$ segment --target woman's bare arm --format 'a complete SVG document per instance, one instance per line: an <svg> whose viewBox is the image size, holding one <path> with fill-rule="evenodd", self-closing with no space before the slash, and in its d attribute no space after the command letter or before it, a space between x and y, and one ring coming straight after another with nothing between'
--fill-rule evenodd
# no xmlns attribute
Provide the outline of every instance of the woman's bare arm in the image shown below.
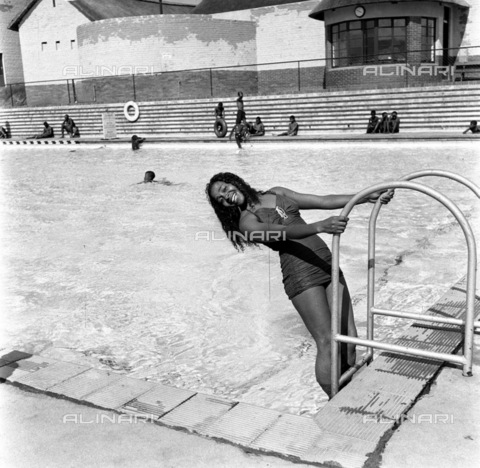
<svg viewBox="0 0 480 468"><path fill-rule="evenodd" d="M290 239L302 239L320 233L331 233L329 234L343 233L346 227L348 220L346 217L334 216L321 221L309 224L304 224L282 225L278 224L261 222L253 213L247 212L242 215L239 225L241 235L246 236L252 241L261 242L271 242Z"/></svg>
<svg viewBox="0 0 480 468"><path fill-rule="evenodd" d="M284 187L274 187L268 190L278 195L282 195L296 202L300 209L319 209L330 210L342 208L349 202L354 195L352 194L330 195L323 196L308 194L298 193ZM367 197L357 202L357 204L360 204L368 202L375 202L385 191L383 192L376 192L371 194ZM385 194L382 198L382 203L388 203L393 196L393 192L390 194Z"/></svg>

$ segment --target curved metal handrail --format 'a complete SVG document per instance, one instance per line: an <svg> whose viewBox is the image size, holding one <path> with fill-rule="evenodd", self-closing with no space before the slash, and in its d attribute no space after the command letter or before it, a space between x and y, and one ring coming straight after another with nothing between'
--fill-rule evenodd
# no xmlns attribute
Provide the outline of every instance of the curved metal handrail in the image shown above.
<svg viewBox="0 0 480 468"><path fill-rule="evenodd" d="M358 202L372 193L382 190L401 188L415 190L430 196L439 201L453 214L463 230L466 239L468 251L467 292L467 308L465 320L465 340L463 366L463 375L470 375L472 367L473 347L474 315L475 283L477 255L474 235L468 222L460 209L449 199L435 190L424 185L403 180L381 183L365 189L355 195L347 204L341 212L341 216L347 216ZM339 377L338 354L338 338L345 342L349 339L358 342L363 340L350 338L338 334L340 313L339 306L339 256L340 234L333 235L332 250L332 337L331 344L332 354L331 381L332 387L332 396L338 392ZM369 235L369 291L373 286L374 281L370 282L370 275L374 277L370 254L374 252L375 243L374 236ZM375 225L376 219L378 215L380 202L378 201L373 211L370 220L370 225ZM373 341L373 337L368 337L369 342ZM372 320L369 307L369 320ZM367 352L372 352L371 346ZM437 353L431 352L432 357ZM373 332L373 325L369 331Z"/></svg>
<svg viewBox="0 0 480 468"><path fill-rule="evenodd" d="M368 266L367 297L367 310L370 311L374 305L375 283L375 255L376 225L377 219L382 205L379 199L372 209L369 223ZM480 197L480 187L468 179L458 174L448 171L436 169L431 169L412 172L400 178L400 180L411 180L423 177L435 176L447 178L458 182L469 188L479 199ZM374 321L373 314L368 313L367 318L367 338L373 341L374 331ZM373 357L373 348L367 348L366 359L370 362ZM480 327L480 322L475 322L475 327Z"/></svg>
<svg viewBox="0 0 480 468"><path fill-rule="evenodd" d="M424 177L431 176L443 177L451 179L461 183L472 190L479 199L480 197L480 188L470 180L458 174L452 172L440 170L423 170L421 171L417 171L404 176L399 180L412 180L418 178Z"/></svg>

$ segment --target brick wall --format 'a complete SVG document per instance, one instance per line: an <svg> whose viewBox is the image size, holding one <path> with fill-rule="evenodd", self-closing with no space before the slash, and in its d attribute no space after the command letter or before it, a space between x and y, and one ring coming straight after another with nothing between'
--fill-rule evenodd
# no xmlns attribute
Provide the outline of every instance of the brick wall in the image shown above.
<svg viewBox="0 0 480 468"><path fill-rule="evenodd" d="M238 89L243 89L246 94L257 94L256 72L246 71L224 70L214 70L211 75L208 70L199 72L171 72L154 75L141 75L134 78L130 76L122 77L107 77L91 79L75 80L75 93L78 103L113 103L134 100L141 102L196 98L205 98L229 95L235 96Z"/></svg>
<svg viewBox="0 0 480 468"><path fill-rule="evenodd" d="M257 55L258 63L265 63L317 59L325 56L324 24L307 16L317 5L319 0L310 0L302 2L258 8L249 10L241 10L211 15L215 18L231 19L254 22L257 30Z"/></svg>
<svg viewBox="0 0 480 468"><path fill-rule="evenodd" d="M98 76L100 67L106 67L116 72L122 67L124 73L133 73L140 68L155 72L256 63L255 27L253 23L228 20L215 20L209 17L197 15L170 15L166 16L148 16L112 19L100 21L84 25L78 28L80 61L85 72Z"/></svg>
<svg viewBox="0 0 480 468"><path fill-rule="evenodd" d="M312 66L308 67L302 66L292 68L279 68L264 70L260 67L258 74L258 91L260 95L274 94L316 92L325 88L325 66Z"/></svg>

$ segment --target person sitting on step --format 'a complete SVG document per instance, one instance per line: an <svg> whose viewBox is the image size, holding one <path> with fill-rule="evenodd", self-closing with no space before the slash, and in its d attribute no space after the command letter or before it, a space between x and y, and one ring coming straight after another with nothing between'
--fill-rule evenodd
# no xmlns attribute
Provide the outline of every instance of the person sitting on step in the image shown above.
<svg viewBox="0 0 480 468"><path fill-rule="evenodd" d="M377 115L375 110L371 110L371 116L368 121L366 133L368 134L371 133L377 133L379 129L379 119Z"/></svg>
<svg viewBox="0 0 480 468"><path fill-rule="evenodd" d="M290 123L287 132L284 132L276 136L296 136L298 132L299 128L299 127L298 123L297 123L294 115L290 115Z"/></svg>
<svg viewBox="0 0 480 468"><path fill-rule="evenodd" d="M389 133L399 133L400 123L400 119L399 119L396 111L393 111L389 119L388 124Z"/></svg>
<svg viewBox="0 0 480 468"><path fill-rule="evenodd" d="M462 133L464 134L468 133L470 130L473 134L480 133L480 129L478 125L476 120L472 120L470 123L470 126Z"/></svg>
<svg viewBox="0 0 480 468"><path fill-rule="evenodd" d="M254 124L249 127L249 129L251 136L264 136L265 134L265 128L263 123L260 117L256 117L256 120Z"/></svg>
<svg viewBox="0 0 480 468"><path fill-rule="evenodd" d="M54 132L52 127L45 120L44 125L44 129L42 134L38 134L30 137L27 138L29 139L36 139L53 138L54 136Z"/></svg>
<svg viewBox="0 0 480 468"><path fill-rule="evenodd" d="M373 133L389 133L389 117L387 112L383 112L381 117L383 118L379 119L376 129L377 128Z"/></svg>
<svg viewBox="0 0 480 468"><path fill-rule="evenodd" d="M61 138L64 138L65 131L69 134L71 138L79 137L80 136L78 127L76 126L74 121L68 116L70 115L64 115L64 120L62 124L61 131L62 133Z"/></svg>

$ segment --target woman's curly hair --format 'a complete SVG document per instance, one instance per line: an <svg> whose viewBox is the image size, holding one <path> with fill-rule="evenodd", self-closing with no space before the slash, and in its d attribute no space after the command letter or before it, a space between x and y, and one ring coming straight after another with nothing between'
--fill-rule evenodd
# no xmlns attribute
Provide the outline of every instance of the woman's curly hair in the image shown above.
<svg viewBox="0 0 480 468"><path fill-rule="evenodd" d="M237 206L229 207L224 206L212 197L211 192L212 185L217 182L222 182L231 184L238 188L245 198L247 204L254 204L259 202L258 195L264 193L254 189L240 177L232 173L225 172L214 175L206 186L206 192L207 198L212 206L227 236L237 250L243 251L246 245L248 246L257 245L257 243L249 240L245 233L241 233L239 228L240 214L240 210Z"/></svg>

